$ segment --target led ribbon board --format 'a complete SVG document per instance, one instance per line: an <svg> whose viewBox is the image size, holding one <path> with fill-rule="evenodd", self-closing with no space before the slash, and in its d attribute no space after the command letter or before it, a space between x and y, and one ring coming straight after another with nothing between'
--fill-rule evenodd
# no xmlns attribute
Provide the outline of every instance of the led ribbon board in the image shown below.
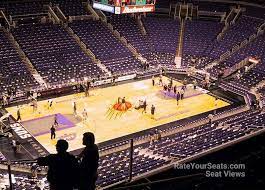
<svg viewBox="0 0 265 190"><path fill-rule="evenodd" d="M116 14L128 14L133 13L150 12L154 12L155 10L155 5L156 1L154 0L114 0L110 5L108 0L99 0L93 2L93 8L108 12Z"/></svg>
<svg viewBox="0 0 265 190"><path fill-rule="evenodd" d="M115 9L115 7L110 5L98 3L99 2L93 2L93 8L108 12L112 13L116 12L114 11Z"/></svg>

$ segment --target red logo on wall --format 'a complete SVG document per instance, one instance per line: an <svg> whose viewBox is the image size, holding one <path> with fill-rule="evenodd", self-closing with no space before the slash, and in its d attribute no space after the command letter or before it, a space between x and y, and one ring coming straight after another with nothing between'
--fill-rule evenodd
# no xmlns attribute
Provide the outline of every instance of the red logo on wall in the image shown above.
<svg viewBox="0 0 265 190"><path fill-rule="evenodd" d="M126 13L130 13L145 12L154 12L155 10L155 5L148 5L138 6L140 5L136 6L131 5L127 6L121 7L121 14Z"/></svg>

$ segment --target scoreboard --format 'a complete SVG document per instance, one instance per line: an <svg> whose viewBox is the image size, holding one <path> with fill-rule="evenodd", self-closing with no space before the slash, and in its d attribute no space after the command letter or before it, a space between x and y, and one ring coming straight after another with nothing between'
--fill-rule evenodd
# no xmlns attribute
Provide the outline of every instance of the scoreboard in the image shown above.
<svg viewBox="0 0 265 190"><path fill-rule="evenodd" d="M108 12L115 14L122 14L133 13L150 12L154 12L155 10L155 6L156 0L97 0L93 1L93 8Z"/></svg>

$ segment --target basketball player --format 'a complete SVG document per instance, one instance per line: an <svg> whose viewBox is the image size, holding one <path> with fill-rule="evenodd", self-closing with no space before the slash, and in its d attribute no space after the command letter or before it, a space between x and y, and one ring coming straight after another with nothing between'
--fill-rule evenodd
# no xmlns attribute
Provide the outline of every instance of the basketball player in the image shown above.
<svg viewBox="0 0 265 190"><path fill-rule="evenodd" d="M85 107L82 113L83 119L83 121L86 121L88 118L88 114L86 109Z"/></svg>
<svg viewBox="0 0 265 190"><path fill-rule="evenodd" d="M152 84L154 87L155 83L155 78L156 77L152 76Z"/></svg>
<svg viewBox="0 0 265 190"><path fill-rule="evenodd" d="M141 113L146 113L147 104L146 99L143 103L143 112Z"/></svg>
<svg viewBox="0 0 265 190"><path fill-rule="evenodd" d="M76 118L77 115L77 105L75 101L73 103L73 113Z"/></svg>
<svg viewBox="0 0 265 190"><path fill-rule="evenodd" d="M88 88L85 84L84 87L85 97L88 97L89 95Z"/></svg>
<svg viewBox="0 0 265 190"><path fill-rule="evenodd" d="M52 124L56 127L58 127L59 124L57 118L57 114L55 114L54 119L54 124Z"/></svg>
<svg viewBox="0 0 265 190"><path fill-rule="evenodd" d="M48 100L48 109L51 109L53 104L53 100L49 99L51 100Z"/></svg>
<svg viewBox="0 0 265 190"><path fill-rule="evenodd" d="M167 91L167 87L168 89L167 85L164 85L164 90L166 94Z"/></svg>
<svg viewBox="0 0 265 190"><path fill-rule="evenodd" d="M185 93L186 86L187 85L183 85L181 88Z"/></svg>
<svg viewBox="0 0 265 190"><path fill-rule="evenodd" d="M177 99L177 106L179 101L180 99L180 95L181 97L180 92L177 92L176 101Z"/></svg>
<svg viewBox="0 0 265 190"><path fill-rule="evenodd" d="M91 83L90 81L87 81L87 88L90 89Z"/></svg>
<svg viewBox="0 0 265 190"><path fill-rule="evenodd" d="M125 98L124 96L122 99L122 104L125 104L126 103Z"/></svg>
<svg viewBox="0 0 265 190"><path fill-rule="evenodd" d="M49 109L50 103L50 99L48 99L47 102L46 106L47 108L48 109Z"/></svg>
<svg viewBox="0 0 265 190"><path fill-rule="evenodd" d="M18 106L17 113L17 119L15 120L19 121L23 120L21 118L21 111L19 107Z"/></svg>
<svg viewBox="0 0 265 190"><path fill-rule="evenodd" d="M171 86L169 84L167 89L169 94L170 94L171 88Z"/></svg>
<svg viewBox="0 0 265 190"><path fill-rule="evenodd" d="M218 105L218 98L216 96L215 99L214 103L215 109Z"/></svg>
<svg viewBox="0 0 265 190"><path fill-rule="evenodd" d="M183 100L184 98L184 90L182 88L180 91L180 100Z"/></svg>
<svg viewBox="0 0 265 190"><path fill-rule="evenodd" d="M151 118L154 119L155 107L153 104L151 107Z"/></svg>
<svg viewBox="0 0 265 190"><path fill-rule="evenodd" d="M159 77L159 85L163 85L162 76L161 74Z"/></svg>
<svg viewBox="0 0 265 190"><path fill-rule="evenodd" d="M37 111L38 107L37 100L35 99L34 98L32 102L33 106L33 113L35 113Z"/></svg>
<svg viewBox="0 0 265 190"><path fill-rule="evenodd" d="M177 89L176 84L173 88L174 96L176 96Z"/></svg>
<svg viewBox="0 0 265 190"><path fill-rule="evenodd" d="M173 86L173 79L171 77L170 80L169 84L170 88Z"/></svg>
<svg viewBox="0 0 265 190"><path fill-rule="evenodd" d="M168 88L166 84L164 86L164 95L166 98L167 90Z"/></svg>
<svg viewBox="0 0 265 190"><path fill-rule="evenodd" d="M124 96L122 99L121 105L121 109L124 110L126 109L126 101Z"/></svg>
<svg viewBox="0 0 265 190"><path fill-rule="evenodd" d="M119 97L118 98L118 102L116 103L120 104L122 102L121 99L123 98Z"/></svg>

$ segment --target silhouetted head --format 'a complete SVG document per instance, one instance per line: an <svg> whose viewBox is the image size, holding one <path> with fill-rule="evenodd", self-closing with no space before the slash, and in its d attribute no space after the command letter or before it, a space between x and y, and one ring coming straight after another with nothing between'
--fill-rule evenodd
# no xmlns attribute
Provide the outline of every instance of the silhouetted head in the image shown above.
<svg viewBox="0 0 265 190"><path fill-rule="evenodd" d="M65 140L62 139L58 140L56 145L56 149L58 153L63 153L67 151L68 147L68 142Z"/></svg>
<svg viewBox="0 0 265 190"><path fill-rule="evenodd" d="M88 146L94 145L95 141L95 139L94 134L90 132L87 132L83 134L83 145Z"/></svg>

